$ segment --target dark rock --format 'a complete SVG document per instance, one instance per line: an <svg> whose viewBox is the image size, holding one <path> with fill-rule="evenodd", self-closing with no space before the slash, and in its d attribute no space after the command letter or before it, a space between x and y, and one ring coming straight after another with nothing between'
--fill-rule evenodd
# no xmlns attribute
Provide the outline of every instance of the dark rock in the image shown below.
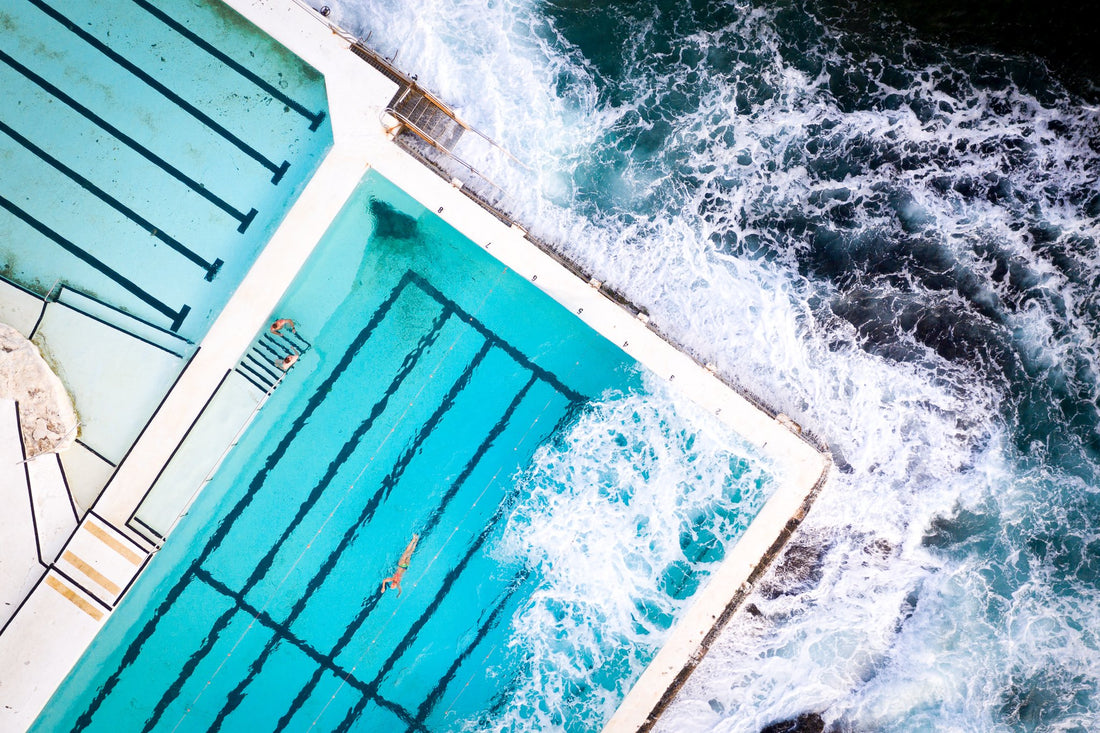
<svg viewBox="0 0 1100 733"><path fill-rule="evenodd" d="M791 595L807 591L816 585L823 577L823 558L828 546L814 542L814 538L802 537L797 541L792 541L786 548L771 574L761 585L759 590L765 598L773 599L783 595Z"/></svg>
<svg viewBox="0 0 1100 733"><path fill-rule="evenodd" d="M760 733L823 733L825 726L823 718L818 713L805 713L796 718L777 722L769 725L762 729Z"/></svg>

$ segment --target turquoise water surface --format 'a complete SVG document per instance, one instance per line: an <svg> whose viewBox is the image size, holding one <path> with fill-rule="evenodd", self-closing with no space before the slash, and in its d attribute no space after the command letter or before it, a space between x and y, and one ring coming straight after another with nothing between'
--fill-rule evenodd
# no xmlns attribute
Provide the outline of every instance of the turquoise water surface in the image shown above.
<svg viewBox="0 0 1100 733"><path fill-rule="evenodd" d="M224 5L173 0L11 0L0 9L0 88L6 101L0 119L0 273L43 296L59 281L195 342L202 337L332 143L324 84L319 74Z"/></svg>
<svg viewBox="0 0 1100 733"><path fill-rule="evenodd" d="M553 607L541 602L553 564L515 546L515 536L537 536L544 508L587 480L565 478L552 467L593 422L626 405L625 429L643 418L630 401L642 388L642 373L626 355L377 175L371 173L352 198L273 316L289 317L314 345L279 390L37 723L36 730L445 730L486 717L533 672L533 650L517 640L515 624L533 629L532 609ZM660 562L656 572L661 597L681 601L697 586L701 568L723 556L708 528L737 517L746 522L763 500L769 481L732 455L725 500L744 491L743 516L727 507L700 510L670 538L680 564ZM615 649L623 641L609 631L599 636L613 662L585 672L585 684L620 695L654 650ZM671 610L639 598L632 627L658 636L672 622ZM379 591L414 533L420 538L400 593ZM603 427L592 438L614 448L600 460L611 471L628 435ZM557 605L559 637L571 619L568 604ZM629 519L628 532L646 536L637 519ZM585 565L596 559L582 551L571 562ZM594 717L579 729L599 727Z"/></svg>

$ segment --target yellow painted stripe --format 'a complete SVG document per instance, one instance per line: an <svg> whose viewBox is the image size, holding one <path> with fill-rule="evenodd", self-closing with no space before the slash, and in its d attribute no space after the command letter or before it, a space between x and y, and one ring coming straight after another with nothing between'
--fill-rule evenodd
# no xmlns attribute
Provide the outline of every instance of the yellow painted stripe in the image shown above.
<svg viewBox="0 0 1100 733"><path fill-rule="evenodd" d="M122 588L116 584L89 564L74 554L70 551L65 551L61 558L71 564L87 577L113 595L118 595Z"/></svg>
<svg viewBox="0 0 1100 733"><path fill-rule="evenodd" d="M103 611L82 597L55 577L49 574L46 578L46 583L55 590L94 619L101 620L104 615Z"/></svg>
<svg viewBox="0 0 1100 733"><path fill-rule="evenodd" d="M142 556L113 536L108 533L105 529L89 521L84 524L85 528L93 535L135 565L140 565L143 561Z"/></svg>

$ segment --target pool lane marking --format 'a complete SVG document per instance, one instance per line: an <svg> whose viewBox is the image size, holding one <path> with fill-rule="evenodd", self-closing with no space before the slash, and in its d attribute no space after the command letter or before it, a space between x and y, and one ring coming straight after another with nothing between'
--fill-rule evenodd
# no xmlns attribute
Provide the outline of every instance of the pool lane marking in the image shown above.
<svg viewBox="0 0 1100 733"><path fill-rule="evenodd" d="M441 498L440 505L434 509L425 525L420 528L421 539L425 541L431 536L441 520L447 507L481 461L484 456L507 426L518 407L537 378L532 374L525 385L513 399L505 411L464 467L462 472ZM330 653L334 655L349 643L359 631L362 625L374 610L383 596L379 594L372 594L367 598L358 614L346 627L340 638L332 646ZM320 672L316 673L299 692L291 706L292 712L305 703L320 680ZM282 733L291 720L289 713L277 723L274 733Z"/></svg>
<svg viewBox="0 0 1100 733"><path fill-rule="evenodd" d="M403 292L405 287L410 283L414 283L418 275L411 270L406 270L398 284L391 292L390 297L385 304L385 313L382 313L382 308L375 312L374 316L372 316L372 323L376 320L381 321L388 312L399 295ZM314 535L314 541L323 532L328 523L332 518L339 507L355 487L373 460L373 456L371 461L367 461L356 477L349 485L347 489L335 508L331 512ZM304 557L306 553L312 545L312 540L304 547L278 584L274 592L265 602L264 609L266 609L266 605L278 592ZM438 328L433 328L432 331L441 332L443 326L449 318L449 316L454 314L453 309L446 308L446 303L442 303L442 310L437 319ZM447 358L447 354L451 351L458 342L461 332L457 332L455 337L450 347L446 350L431 373L434 374ZM479 308L483 306L495 289L495 283L493 287L485 289ZM268 553L277 553L286 540L288 533L284 533L284 535ZM347 458L345 456L334 469L333 465L336 461L330 462L329 468L335 476L335 473ZM376 456L382 447L393 433L392 429L384 438L375 451ZM241 643L247 634L249 629L247 628L233 648L234 650ZM409 406L404 409L401 417L397 419L399 424L403 418L403 416L407 414L413 403L411 401ZM218 674L228 658L228 654L225 660L224 658L212 677ZM192 704L192 708L196 704L205 690L205 687L195 699ZM403 365L409 363L412 352L405 357ZM423 392L426 386L426 381L417 392L418 395ZM307 503L310 503L310 508L319 498L319 494L316 500L307 499ZM249 584L241 593L247 593L252 589ZM498 276L498 283L500 277L508 271L505 267ZM295 711L292 708L288 713L284 715L285 719L288 714L292 716ZM302 511L304 504L299 508L299 514L304 515ZM439 303L439 299L426 292L431 297ZM427 334L421 338L421 344L428 336ZM346 442L344 447L341 451L342 454L348 446ZM315 491L319 491L323 487L319 486L315 487ZM467 315L467 321L473 320L472 317ZM239 515L233 518L232 522L235 523ZM329 478L325 481L325 485L332 480ZM295 521L295 525L300 521L296 516ZM419 356L417 356L414 362L419 362ZM493 341L499 342L499 337ZM327 703L322 711L328 707ZM433 342L438 336L432 338ZM408 366L411 370L412 363ZM344 356L347 358L347 351ZM330 472L327 469L326 475ZM362 349L362 344L358 348ZM420 290L424 291L422 286ZM271 562L274 561L272 556ZM333 701L330 699L329 704ZM358 443L358 439L354 442ZM488 343L488 338L485 342ZM230 654L233 654L231 649ZM388 403L388 396L386 400Z"/></svg>
<svg viewBox="0 0 1100 733"><path fill-rule="evenodd" d="M328 552L322 565L310 580L301 596L297 599L288 620L291 624L304 610L309 600L325 581L358 536L363 526L373 518L376 512L389 498L404 472L427 438L450 409L458 396L468 385L475 371L492 347L485 341L478 353L467 365L460 378L453 383L446 396L435 409L429 419L425 421L381 482L379 487L365 504L356 520L346 528L336 548ZM346 492L332 512L340 507L351 492Z"/></svg>
<svg viewBox="0 0 1100 733"><path fill-rule="evenodd" d="M314 488L307 500L300 507L291 525L287 527L275 545L269 550L246 581L244 588L240 592L243 596L249 592L256 583L266 575L276 555L289 536L320 497L328 483L354 450L348 446L353 442L349 440L341 450L337 460L332 461L326 471L326 478ZM360 426L363 435L368 432L374 421L384 412L390 398L419 361L421 353L427 350L437 339L444 326L453 314L444 308L433 321L432 328L422 336L416 348L405 356L402 367L391 383L390 388L376 404L370 416ZM361 337L366 334L361 343L353 342L354 350L350 346L339 366L341 375L369 339L377 325L382 321L411 280L408 271L398 283L387 300L374 315L366 328L359 333ZM263 469L250 483L250 493L255 493L266 480L266 475L281 459L284 449L273 462L274 451ZM211 676L206 686L200 691L191 707L196 703L209 685L209 681L218 675L226 662L252 628L251 622ZM304 548L278 585L276 591L285 583L305 554L311 543L307 543L306 548ZM188 676L193 672L193 668L183 670L181 676L169 691L176 695L183 684L181 680L184 673ZM199 561L201 565L213 550L208 546ZM237 512L227 524L231 526L238 520L241 514ZM287 435L295 436L302 426L296 423L297 429ZM224 534L217 538L218 547L224 539ZM337 380L325 380L329 387ZM261 610L266 611L266 605L272 598L268 598ZM353 440L357 444L362 435L360 435ZM320 395L320 389L314 396ZM365 465L360 476L366 469ZM213 536L210 542L215 542ZM263 474L263 479L258 478Z"/></svg>
<svg viewBox="0 0 1100 733"><path fill-rule="evenodd" d="M2 132L33 153L42 160L81 186L87 191L122 214L198 266L206 272L205 279L211 282L223 263L222 259L216 259L212 264L155 225L144 218L83 176L54 157L9 126L0 119L0 132Z"/></svg>
<svg viewBox="0 0 1100 733"><path fill-rule="evenodd" d="M271 547L266 551L243 585L242 592L247 593L269 572L282 546L320 499L328 485L352 454L361 440L373 426L376 420L385 412L390 400L414 369L422 353L434 343L451 314L443 310L435 318L431 329L422 336L416 347L408 354L383 395L376 401L367 417L361 422L327 467L324 474L297 509L294 516Z"/></svg>
<svg viewBox="0 0 1100 733"><path fill-rule="evenodd" d="M467 323L477 330L487 339L491 340L516 361L537 374L542 379L571 400L584 402L584 396L564 384L553 374L530 359L509 342L505 340L443 293L420 274L410 271L414 283L434 299L452 309Z"/></svg>
<svg viewBox="0 0 1100 733"><path fill-rule="evenodd" d="M145 0L132 0L139 6L200 48L205 51L279 101L310 121L310 131L316 131L327 115L324 111L312 112L258 75L242 65L176 20Z"/></svg>
<svg viewBox="0 0 1100 733"><path fill-rule="evenodd" d="M374 313L370 321L353 341L333 371L315 391L305 408L269 455L262 469L252 479L246 492L226 515L191 566L197 570L222 543L232 528L263 486L270 471L279 463L295 437L322 402L332 386L348 367L382 320L386 317L407 284L414 283L430 295L437 294L437 300L453 303L416 273L407 269L385 300ZM189 573L185 573L169 591L164 600L124 654L121 664L109 677L78 721L77 731L85 729L106 698L117 684L123 672L135 662L163 616L179 597L188 581ZM540 376L548 374L545 370L537 366L467 313L456 306L456 310L466 316L467 322L473 322L497 344L504 344L509 354ZM494 288L485 289L482 305L493 292ZM212 681L225 663L224 659L208 682ZM554 378L550 385L561 384ZM505 267L500 273L501 277L508 271ZM243 635L234 648L244 639Z"/></svg>
<svg viewBox="0 0 1100 733"><path fill-rule="evenodd" d="M212 193L202 184L188 176L86 107L0 49L0 60L84 117L110 134L146 159L239 222L237 232L244 233L257 215L258 211L254 207L247 213L242 213L224 200Z"/></svg>
<svg viewBox="0 0 1100 733"><path fill-rule="evenodd" d="M241 592L232 589L202 568L197 567L192 571L195 578L236 603L236 609L251 616L274 635L294 646L313 661L321 671L328 671L364 695L370 694L364 681L358 679L337 663L334 656L323 654L293 632L290 628L279 622L265 611L250 604ZM402 721L411 726L416 726L415 720L411 713L398 704L383 697L375 695L372 701L396 714ZM207 682L207 687L212 680L213 676ZM421 726L418 730L424 730Z"/></svg>
<svg viewBox="0 0 1100 733"><path fill-rule="evenodd" d="M177 331L190 311L190 306L184 305L177 311L158 299L106 264L32 216L0 194L0 206L80 260L91 266L124 288L137 298L172 320L170 330Z"/></svg>
<svg viewBox="0 0 1100 733"><path fill-rule="evenodd" d="M186 659L182 669L165 692L160 698L144 724L141 733L150 733L155 729L166 709L177 697L183 686L199 664L210 652L219 639L222 633L229 625L238 609L234 606L230 606L216 619L203 639L199 647Z"/></svg>
<svg viewBox="0 0 1100 733"><path fill-rule="evenodd" d="M26 0L41 11L167 99L217 134L266 169L273 173L272 183L278 185L291 164L285 160L280 164L275 163L201 110L91 34L86 31L66 16L42 0Z"/></svg>
<svg viewBox="0 0 1100 733"><path fill-rule="evenodd" d="M380 667L375 676L368 684L368 688L373 695L378 695L378 687L396 663L408 650L416 640L419 633L432 617L449 594L451 588L490 535L497 528L495 523L501 518L508 503L504 502L494 513L476 539L468 546L465 554L454 566L449 569L435 595ZM350 709L339 726L335 729L336 733L346 733L351 727L362 712L370 698L364 695L357 704Z"/></svg>
<svg viewBox="0 0 1100 733"><path fill-rule="evenodd" d="M279 462L299 432L327 396L331 387L346 370L373 331L389 311L405 286L410 281L406 273L375 312L371 319L352 342L343 356L323 382L317 387L302 410L269 454L262 469L254 476L244 494L225 515L225 519L219 523L189 568L183 572L134 639L128 646L119 665L108 677L76 722L73 733L78 733L86 729L103 703L117 685L123 673L136 662L146 644L155 632L161 620L175 603L190 582L193 574L209 556L220 546L236 521L250 504L265 481L268 474Z"/></svg>
<svg viewBox="0 0 1100 733"><path fill-rule="evenodd" d="M450 544L473 510L482 500L490 488L495 485L500 474L505 467L502 463L484 484L478 497L470 504L465 513L454 525L450 534L442 545L430 559L410 588L410 592L415 591L422 579L440 558L443 552ZM386 620L379 625L374 637L364 648L351 669L351 673L354 673L363 660L397 616L402 607L399 602ZM506 494L486 524L486 531L490 531L508 509L517 496L513 486L512 494ZM338 687L326 705L313 722L312 729L339 692ZM361 714L361 709L344 722L349 725L354 722L354 718ZM539 414L543 414L552 401L548 398ZM529 434L537 419L525 429L524 437ZM445 584L437 593L445 593L448 589ZM535 381L536 375L531 376L531 385ZM413 631L409 631L404 638L407 639ZM376 686L373 691L377 692Z"/></svg>
<svg viewBox="0 0 1100 733"><path fill-rule="evenodd" d="M87 614L97 621L103 620L104 612L86 600L54 576L52 575L46 575L46 584Z"/></svg>
<svg viewBox="0 0 1100 733"><path fill-rule="evenodd" d="M243 691L260 672L264 664L273 652L278 642L278 638L272 638L249 667L249 671L228 696L210 728L211 731L219 731L224 720L243 700ZM329 554L324 562L308 583L306 588L293 604L289 613L283 623L289 627L293 625L306 607L311 596L327 578L348 544L342 540L336 551ZM490 348L486 341L477 357L468 366L461 379L453 385L448 395L452 404L454 398L461 389L458 385L464 386L468 383L470 375ZM362 436L369 432L369 426L361 431L357 430L341 449L340 454L350 457L358 446ZM347 462L345 458L334 468L335 461L331 463L319 487L324 485L317 493L318 498L322 495L342 465ZM323 530L337 510L341 507L348 494L344 493L320 528ZM345 533L344 540L351 534L356 534L361 523L352 525ZM406 465L411 459L414 448L409 448L404 456ZM401 473L395 465L390 475ZM375 496L382 492L386 484L385 478L383 484ZM437 415L446 411L441 407L436 410ZM276 552L283 546L285 540L276 546ZM420 441L414 441L415 447L419 446ZM427 424L436 425L430 420ZM446 398L442 404L447 405ZM293 567L297 567L297 560ZM304 557L304 553L298 558ZM419 362L419 357L415 360Z"/></svg>
<svg viewBox="0 0 1100 733"><path fill-rule="evenodd" d="M531 574L531 569L524 567L514 578L472 640L455 659L436 685L428 694L417 710L415 721L418 727L426 727L427 718L439 704L444 694L456 677L459 669L494 628L500 616L514 597L521 589ZM476 669L467 680L465 684L448 704L448 711L466 690L477 673ZM499 645L493 645L484 656L479 666L482 672L487 671L486 662Z"/></svg>
<svg viewBox="0 0 1100 733"><path fill-rule="evenodd" d="M438 705L450 683L457 674L458 665L454 664L438 685L439 693L433 700L434 689L417 710L417 725L426 725L425 720ZM578 401L571 401L565 406L562 416L547 435L553 435L574 419L585 403ZM526 567L512 579L516 585L509 591L508 596L514 595L530 577L532 571ZM449 711L466 691L477 672L474 670L463 686L447 704L444 714ZM498 642L488 649L482 659L481 668L485 668L486 663L495 650L500 646ZM539 413L543 415L551 403L549 398ZM538 421L537 417L529 426L523 440ZM481 640L481 637L469 646L470 653ZM482 629L487 636L489 629L487 623ZM513 501L519 498L514 494L508 500ZM459 521L459 525L466 520L465 516ZM576 371L579 361L571 371ZM505 605L502 601L500 609ZM483 636L479 630L479 637ZM409 730L415 730L411 726Z"/></svg>
<svg viewBox="0 0 1100 733"><path fill-rule="evenodd" d="M471 315L459 307L453 301L446 297L437 289L432 286L420 275L412 271L407 271L406 274L412 277L413 281L423 291L445 306L449 305L463 317L463 322L467 324L475 324L475 329L485 337L487 341L498 347L505 346L502 350L515 360L521 367L526 369L532 373L531 382L533 382L536 378L540 378L545 381L557 392L561 393L571 404L575 401L569 399L573 395L580 396L575 392L564 387L555 377L552 381L544 378L550 373L545 370L537 366L516 349L502 339L494 332L487 328ZM493 484L503 467L498 467L497 471L485 486L478 498L473 503L464 517L469 515L469 513L478 503ZM536 416L535 420L529 425L520 440L522 442L538 422L539 418ZM346 496L356 484L368 466L364 466L360 473L352 483L345 495ZM479 311L495 288L487 289L479 307ZM375 638L375 641L388 625L389 621L393 619L393 615L384 623ZM548 399L544 405L540 415L549 407L552 399ZM457 531L457 527L452 532L447 542L444 543L444 548L454 536ZM294 564L294 568L305 553L305 549ZM314 537L319 536L320 532L325 528L323 524ZM438 551L434 559L429 563L429 567L433 564L435 559L440 555ZM365 655L374 642L372 641L363 654ZM507 271L506 267L498 277L504 275ZM285 575L283 582L289 577L290 571ZM335 699L335 693L330 699L329 704ZM327 709L327 705L322 710L322 714ZM283 586L281 581L279 587ZM530 384L525 390L529 388ZM329 519L331 519L331 513Z"/></svg>
<svg viewBox="0 0 1100 733"><path fill-rule="evenodd" d="M392 396L419 362L421 355L433 345L453 314L444 308L435 318L428 333L423 334L416 347L405 357L402 366L386 393L376 403L367 419L362 422L350 440L342 447L337 459L330 463L323 478L299 508L290 524L285 528L280 537L264 556L250 575L241 591L242 598L269 572L274 560L282 546L320 498L328 484L351 455L361 439L370 429L377 418L384 413ZM192 656L195 661L186 665L160 700L154 713L147 722L146 733L154 727L167 707L178 695L198 664L197 655L205 656L213 646L206 644ZM251 628L250 623L228 654L232 654ZM284 582L304 555L303 550L284 578ZM232 708L217 717L219 725L232 710ZM224 660L210 677L216 677L226 660Z"/></svg>

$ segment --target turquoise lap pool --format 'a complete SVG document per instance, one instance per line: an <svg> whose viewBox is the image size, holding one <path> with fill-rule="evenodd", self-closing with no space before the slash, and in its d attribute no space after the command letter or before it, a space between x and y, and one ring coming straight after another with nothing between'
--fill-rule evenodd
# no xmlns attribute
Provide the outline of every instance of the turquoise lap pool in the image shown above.
<svg viewBox="0 0 1100 733"><path fill-rule="evenodd" d="M112 731L117 730L445 730L493 719L507 695L529 672L529 658L511 641L515 620L544 581L541 569L498 551L501 536L530 487L519 479L539 450L556 441L597 401L642 390L641 372L625 354L376 174L365 178L273 316L290 318L314 345L271 401L37 722L34 730ZM413 534L420 536L400 592L380 590ZM721 555L702 527L693 527L681 544L691 560ZM665 580L673 595L698 582L686 564ZM766 497L763 489L742 505L719 509L750 517ZM604 670L602 684L615 688L633 667ZM579 730L598 728L601 720L579 721Z"/></svg>

